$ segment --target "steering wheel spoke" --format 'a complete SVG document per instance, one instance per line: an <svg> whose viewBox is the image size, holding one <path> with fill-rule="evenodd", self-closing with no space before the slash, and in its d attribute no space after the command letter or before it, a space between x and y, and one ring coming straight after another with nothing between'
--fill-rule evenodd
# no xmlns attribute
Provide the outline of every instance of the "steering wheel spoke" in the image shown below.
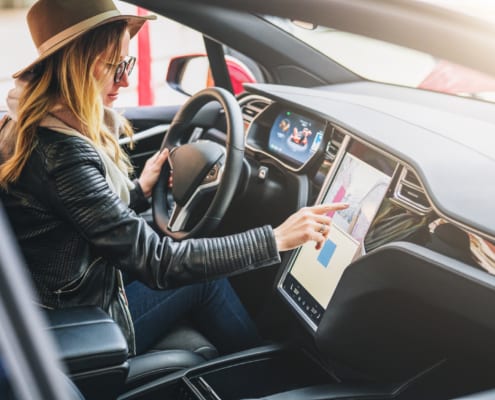
<svg viewBox="0 0 495 400"><path fill-rule="evenodd" d="M220 161L213 165L213 166L208 173L204 178L202 182L201 186L218 183L220 182L222 173L223 173L223 166L221 162Z"/></svg>
<svg viewBox="0 0 495 400"><path fill-rule="evenodd" d="M169 220L168 229L173 232L184 231L188 225L193 215L193 211L196 206L203 202L206 196L213 191L217 189L221 181L223 172L223 165L218 161L210 170L206 175L200 185L196 189L184 206L180 206L176 203L174 203Z"/></svg>
<svg viewBox="0 0 495 400"><path fill-rule="evenodd" d="M185 229L186 224L190 217L190 213L183 207L178 206L175 202L173 207L169 221L168 228L170 231L175 232Z"/></svg>

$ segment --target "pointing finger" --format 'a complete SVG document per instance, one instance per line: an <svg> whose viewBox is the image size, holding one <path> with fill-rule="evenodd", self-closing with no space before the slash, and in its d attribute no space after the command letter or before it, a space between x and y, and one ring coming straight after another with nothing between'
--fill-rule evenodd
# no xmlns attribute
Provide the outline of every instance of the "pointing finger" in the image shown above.
<svg viewBox="0 0 495 400"><path fill-rule="evenodd" d="M321 204L313 207L314 212L323 214L332 211L341 210L345 209L349 207L349 203L328 203L324 204Z"/></svg>

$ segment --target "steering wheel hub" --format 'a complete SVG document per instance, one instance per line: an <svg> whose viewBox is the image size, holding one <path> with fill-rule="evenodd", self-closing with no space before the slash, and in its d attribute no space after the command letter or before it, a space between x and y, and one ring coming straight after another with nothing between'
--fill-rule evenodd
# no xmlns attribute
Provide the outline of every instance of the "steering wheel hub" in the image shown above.
<svg viewBox="0 0 495 400"><path fill-rule="evenodd" d="M171 153L169 157L170 166L173 172L174 182L172 189L173 199L182 208L203 185L210 185L218 179L219 163L221 167L222 160L225 155L225 150L219 145L213 142L207 141L200 141L175 148Z"/></svg>

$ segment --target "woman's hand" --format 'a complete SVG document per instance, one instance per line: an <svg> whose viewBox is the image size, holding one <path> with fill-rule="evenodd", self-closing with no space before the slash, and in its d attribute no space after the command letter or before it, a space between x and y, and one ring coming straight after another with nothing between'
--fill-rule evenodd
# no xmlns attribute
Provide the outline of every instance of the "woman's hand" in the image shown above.
<svg viewBox="0 0 495 400"><path fill-rule="evenodd" d="M145 197L150 197L152 193L152 190L158 179L163 165L166 160L167 160L169 153L168 149L165 149L156 153L146 161L145 165L141 174L138 180Z"/></svg>
<svg viewBox="0 0 495 400"><path fill-rule="evenodd" d="M319 250L329 234L331 222L331 218L327 215L330 211L337 210L341 210L346 208L350 205L346 203L335 203L331 204L323 204L315 206L302 208L290 216L281 225L274 229L275 240L279 251L286 251L300 246L308 241L312 240L316 242L316 249Z"/></svg>

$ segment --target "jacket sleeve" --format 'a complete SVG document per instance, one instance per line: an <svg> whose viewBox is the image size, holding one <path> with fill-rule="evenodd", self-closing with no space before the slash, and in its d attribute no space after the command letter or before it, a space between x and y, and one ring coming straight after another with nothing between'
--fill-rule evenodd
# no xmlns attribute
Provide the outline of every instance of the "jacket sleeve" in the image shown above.
<svg viewBox="0 0 495 400"><path fill-rule="evenodd" d="M50 197L50 201L62 218L72 224L93 247L95 251L118 267L154 288L167 288L238 273L252 269L270 265L280 261L272 229L269 225L236 234L218 238L191 239L177 242L168 237L161 238L147 223L128 207L111 191L104 178L101 162L95 150L81 139L70 138L44 147L44 154L39 154L45 161Z"/></svg>
<svg viewBox="0 0 495 400"><path fill-rule="evenodd" d="M130 190L130 202L129 207L137 213L143 212L150 208L150 204L148 200L145 196L142 189L138 179L134 179L133 182L135 186L134 188Z"/></svg>

